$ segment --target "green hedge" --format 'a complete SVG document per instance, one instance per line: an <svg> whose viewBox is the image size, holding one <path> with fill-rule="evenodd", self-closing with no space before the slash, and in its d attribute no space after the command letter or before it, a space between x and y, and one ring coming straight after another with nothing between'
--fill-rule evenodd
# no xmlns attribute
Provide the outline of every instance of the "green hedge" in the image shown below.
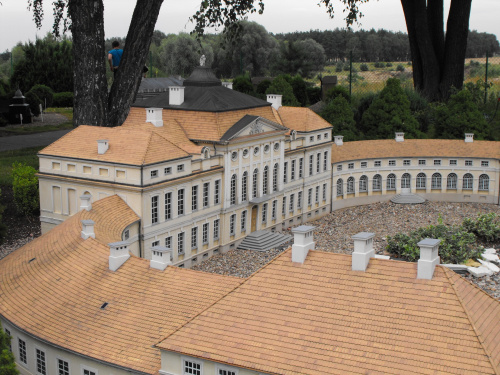
<svg viewBox="0 0 500 375"><path fill-rule="evenodd" d="M37 84L32 87L28 92L32 92L37 95L41 102L44 108L51 107L53 103L54 92L51 88L45 85Z"/></svg>
<svg viewBox="0 0 500 375"><path fill-rule="evenodd" d="M74 96L72 92L62 92L60 93L56 93L54 94L53 103L53 107L73 107L73 104Z"/></svg>
<svg viewBox="0 0 500 375"><path fill-rule="evenodd" d="M35 175L37 171L33 167L18 163L14 163L12 170L14 201L14 202L19 212L25 215L33 215L39 213L39 200L38 179Z"/></svg>

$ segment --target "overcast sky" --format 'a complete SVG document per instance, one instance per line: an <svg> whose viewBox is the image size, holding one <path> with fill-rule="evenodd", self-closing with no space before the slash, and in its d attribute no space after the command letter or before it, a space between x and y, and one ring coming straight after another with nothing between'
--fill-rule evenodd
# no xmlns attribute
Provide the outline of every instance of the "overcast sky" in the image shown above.
<svg viewBox="0 0 500 375"><path fill-rule="evenodd" d="M343 15L340 9L340 1L332 1L339 10L334 20L330 19L326 13L325 8L317 6L318 0L265 0L265 10L263 15L253 15L249 18L261 24L270 32L276 33L298 31L306 31L312 29L324 30L344 27ZM37 30L32 19L32 13L27 10L27 0L1 0L0 11L0 51L10 50L18 41L25 42L35 40L37 36L42 37L51 29L52 21L51 0L45 0L45 15L44 24L41 30ZM368 3L360 6L362 12L365 16L361 20L361 28L366 29L372 28L406 32L404 17L399 0L372 0ZM201 0L164 0L156 28L166 33L188 32L192 30L192 24L188 22L188 18L198 9ZM135 0L104 0L105 8L105 33L107 38L118 36L125 38L135 4ZM473 0L470 22L470 29L495 34L499 39L500 33L500 0ZM445 0L445 4L449 4L449 0Z"/></svg>

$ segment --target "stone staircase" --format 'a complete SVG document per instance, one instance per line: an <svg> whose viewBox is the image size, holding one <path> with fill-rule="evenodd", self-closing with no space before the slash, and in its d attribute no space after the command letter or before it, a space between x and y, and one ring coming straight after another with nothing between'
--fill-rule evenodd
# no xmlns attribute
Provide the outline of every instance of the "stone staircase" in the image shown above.
<svg viewBox="0 0 500 375"><path fill-rule="evenodd" d="M264 230L259 230L247 235L238 247L238 249L247 250L266 251L277 247L291 240L292 236L275 232Z"/></svg>
<svg viewBox="0 0 500 375"><path fill-rule="evenodd" d="M419 204L423 203L427 200L419 195L408 193L404 194L398 194L391 198L391 202L398 204Z"/></svg>

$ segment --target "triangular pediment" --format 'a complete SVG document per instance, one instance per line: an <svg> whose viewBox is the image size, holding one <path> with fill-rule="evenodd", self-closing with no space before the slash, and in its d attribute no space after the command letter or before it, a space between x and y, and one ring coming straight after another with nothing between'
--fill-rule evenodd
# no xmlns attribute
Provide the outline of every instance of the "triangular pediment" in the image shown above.
<svg viewBox="0 0 500 375"><path fill-rule="evenodd" d="M237 138L270 132L279 131L285 131L289 129L279 124L264 118L258 116L246 115L237 122L222 136L221 141L229 141Z"/></svg>

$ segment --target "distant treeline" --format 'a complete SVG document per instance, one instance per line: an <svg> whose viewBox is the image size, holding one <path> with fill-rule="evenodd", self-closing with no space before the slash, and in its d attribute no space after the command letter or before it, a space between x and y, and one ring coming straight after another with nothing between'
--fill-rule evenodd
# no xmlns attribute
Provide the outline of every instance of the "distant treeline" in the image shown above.
<svg viewBox="0 0 500 375"><path fill-rule="evenodd" d="M407 61L411 60L411 55L407 33L387 31L383 29L377 30L372 29L368 31L363 30L354 32L338 28L334 30L313 30L305 32L297 32L282 34L275 34L274 37L279 40L293 42L308 39L313 39L323 47L328 61L343 61L349 59L349 55L352 50L354 61L361 61L371 62L382 61ZM487 52L491 55L500 53L500 46L499 42L494 34L481 33L474 30L469 32L467 46L466 58L472 58L485 57Z"/></svg>

